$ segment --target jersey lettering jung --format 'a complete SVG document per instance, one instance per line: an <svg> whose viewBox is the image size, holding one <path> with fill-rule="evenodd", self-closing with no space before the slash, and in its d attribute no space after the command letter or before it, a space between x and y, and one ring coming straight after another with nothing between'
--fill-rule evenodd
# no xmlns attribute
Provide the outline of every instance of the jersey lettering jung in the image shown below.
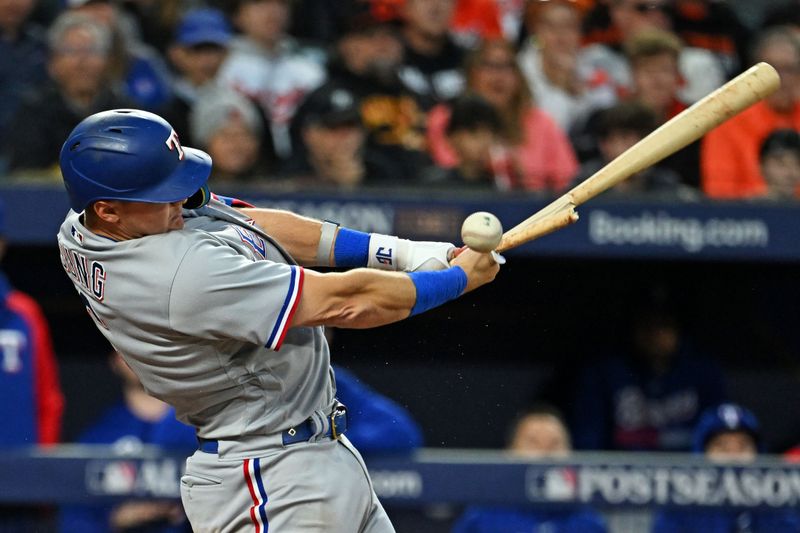
<svg viewBox="0 0 800 533"><path fill-rule="evenodd" d="M98 301L103 301L106 277L105 268L100 262L96 261L89 262L85 256L74 251L70 251L59 244L62 265L68 275L83 287Z"/></svg>

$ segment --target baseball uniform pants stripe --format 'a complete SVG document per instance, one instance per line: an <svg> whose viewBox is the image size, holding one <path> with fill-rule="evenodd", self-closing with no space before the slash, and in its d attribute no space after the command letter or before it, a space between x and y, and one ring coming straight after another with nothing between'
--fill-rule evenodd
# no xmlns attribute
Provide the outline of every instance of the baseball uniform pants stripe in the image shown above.
<svg viewBox="0 0 800 533"><path fill-rule="evenodd" d="M243 469L245 478L253 503L250 509L250 515L255 527L255 533L267 533L269 528L265 507L268 499L262 482L260 470L260 461L257 457L256 459L245 459L243 463ZM256 492L256 487L258 490L258 495Z"/></svg>

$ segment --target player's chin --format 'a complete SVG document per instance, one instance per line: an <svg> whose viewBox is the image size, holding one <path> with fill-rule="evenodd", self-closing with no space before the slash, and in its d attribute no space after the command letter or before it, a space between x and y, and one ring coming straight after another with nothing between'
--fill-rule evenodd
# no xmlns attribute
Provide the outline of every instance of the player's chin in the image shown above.
<svg viewBox="0 0 800 533"><path fill-rule="evenodd" d="M170 219L169 228L171 230L180 230L184 228L184 220L182 215L180 213Z"/></svg>

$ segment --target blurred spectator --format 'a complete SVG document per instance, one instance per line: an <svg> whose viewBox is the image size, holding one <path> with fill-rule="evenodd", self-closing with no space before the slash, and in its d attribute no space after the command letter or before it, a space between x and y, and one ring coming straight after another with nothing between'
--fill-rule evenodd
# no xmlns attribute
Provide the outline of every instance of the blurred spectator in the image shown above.
<svg viewBox="0 0 800 533"><path fill-rule="evenodd" d="M654 112L659 126L686 109L687 105L680 100L678 95L683 82L678 67L679 58L683 48L681 42L673 33L653 29L643 31L626 42L625 51L631 68L633 83L633 98L647 106ZM670 169L677 174L682 182L697 189L700 184L700 141L696 141L663 160L659 165Z"/></svg>
<svg viewBox="0 0 800 533"><path fill-rule="evenodd" d="M574 0L530 0L525 13L525 26L531 34L519 52L518 59L521 68L533 93L533 97L539 107L550 115L565 132L569 132L577 125L583 124L592 111L613 105L618 100L613 84L604 72L580 62L582 10Z"/></svg>
<svg viewBox="0 0 800 533"><path fill-rule="evenodd" d="M647 106L653 111L660 125L686 109L687 105L679 100L678 94L682 81L678 66L679 58L683 45L675 34L656 29L642 31L626 42L625 52L631 67L633 98Z"/></svg>
<svg viewBox="0 0 800 533"><path fill-rule="evenodd" d="M403 20L402 34L405 48L403 62L399 72L401 81L420 98L426 108L430 108L437 103L452 99L464 91L464 80L462 69L465 51L450 38L450 24L453 17L456 0L405 0L402 10Z"/></svg>
<svg viewBox="0 0 800 533"><path fill-rule="evenodd" d="M206 8L190 10L184 14L175 30L173 40L168 50L168 56L178 75L173 82L174 97L165 116L179 134L183 144L191 146L195 144L190 135L188 124L188 115L199 91L208 84L214 83L218 72L227 54L229 44L233 36L232 31L223 13L219 10Z"/></svg>
<svg viewBox="0 0 800 533"><path fill-rule="evenodd" d="M3 428L0 432L0 447L5 448L54 444L59 442L64 402L59 380L58 369L47 322L38 304L29 296L13 288L4 274L0 271L0 412L3 420ZM0 530L5 533L37 531L43 525L42 521L47 515L47 511L38 507L0 505ZM3 207L0 203L0 261L4 255L6 247Z"/></svg>
<svg viewBox="0 0 800 533"><path fill-rule="evenodd" d="M473 94L466 94L453 102L446 128L446 139L457 157L458 163L453 168L432 167L423 173L422 179L426 186L486 188L497 188L502 189L508 184L495 178L492 166L492 151L497 148L502 132L502 125L500 117L494 107L481 97Z"/></svg>
<svg viewBox="0 0 800 533"><path fill-rule="evenodd" d="M574 441L577 448L656 451L681 451L690 449L693 429L701 412L709 406L716 405L723 400L723 377L717 365L694 349L683 335L675 313L670 308L664 294L655 293L644 305L633 308L628 346L619 346L613 354L583 369L579 374L573 407Z"/></svg>
<svg viewBox="0 0 800 533"><path fill-rule="evenodd" d="M291 177L294 185L334 186L340 188L352 188L363 185L386 183L394 178L394 172L391 160L382 160L379 153L365 150L366 131L362 122L355 95L346 88L322 88L311 94L302 107L302 123L299 127L302 140L302 148L289 160L282 173Z"/></svg>
<svg viewBox="0 0 800 533"><path fill-rule="evenodd" d="M546 404L541 404L529 408L518 414L512 423L507 439L507 448L512 454L533 459L542 458L566 458L572 450L571 438L563 416L557 409Z"/></svg>
<svg viewBox="0 0 800 533"><path fill-rule="evenodd" d="M263 154L264 127L262 118L255 104L239 93L217 86L209 86L198 94L189 116L189 130L192 138L198 147L208 152L214 162L210 182L214 187L226 182L241 181L264 176L270 168Z"/></svg>
<svg viewBox="0 0 800 533"><path fill-rule="evenodd" d="M5 135L23 96L37 87L46 80L46 45L43 28L28 21L31 12L37 1L33 0L7 0L0 3L0 146L5 142Z"/></svg>
<svg viewBox="0 0 800 533"><path fill-rule="evenodd" d="M800 133L792 129L779 129L772 132L761 145L759 159L761 174L767 186L767 190L764 198L775 200L796 200L800 194Z"/></svg>
<svg viewBox="0 0 800 533"><path fill-rule="evenodd" d="M337 89L343 89L354 96L367 134L365 158L392 162L391 182L406 183L415 180L421 170L428 167L430 163L425 146L425 115L415 95L401 84L398 77L398 70L402 61L403 47L393 24L376 18L367 5L359 9L357 4L341 31L329 69L329 80L307 98L298 110L292 126L293 136L297 145L302 145L301 130L305 122L305 116L320 94L331 94Z"/></svg>
<svg viewBox="0 0 800 533"><path fill-rule="evenodd" d="M656 117L650 108L639 102L632 101L620 103L613 107L600 112L596 122L596 131L600 157L591 160L582 165L577 181L583 181L591 176L654 130L657 125ZM625 196L643 194L687 200L698 198L697 192L681 183L680 176L670 169L657 164L645 169L616 185L607 194Z"/></svg>
<svg viewBox="0 0 800 533"><path fill-rule="evenodd" d="M450 25L454 40L459 44L467 48L472 48L478 45L482 40L504 38L500 8L501 2L497 0L457 0L455 10Z"/></svg>
<svg viewBox="0 0 800 533"><path fill-rule="evenodd" d="M48 42L50 53L47 66L51 80L37 91L25 97L12 123L11 129L15 134L7 139L4 149L10 171L33 170L60 176L57 165L60 149L69 132L86 116L105 109L131 107L128 101L114 93L108 83L108 72L111 35L109 30L85 15L68 12L59 17L49 29Z"/></svg>
<svg viewBox="0 0 800 533"><path fill-rule="evenodd" d="M354 11L363 10L368 10L373 18L384 22L395 21L400 18L400 11L404 0L338 0L334 2L327 0L293 0L292 19L290 29L291 34L305 43L325 48L337 41Z"/></svg>
<svg viewBox="0 0 800 533"><path fill-rule="evenodd" d="M584 50L583 60L593 67L605 71L614 81L620 93L624 95L631 90L632 82L629 66L622 52L623 43L645 30L658 29L672 32L672 0L609 0L608 9L611 25L609 36L613 37L614 41L590 45ZM686 103L693 103L723 84L726 78L722 65L713 53L705 49L693 47L683 47L679 59L679 69L684 82L679 93L680 99Z"/></svg>
<svg viewBox="0 0 800 533"><path fill-rule="evenodd" d="M783 0L781 1L774 1L764 6L763 19L760 26L762 30L773 27L780 26L786 26L790 27L796 31L800 31L800 0Z"/></svg>
<svg viewBox="0 0 800 533"><path fill-rule="evenodd" d="M751 31L744 25L731 2L715 0L675 0L673 26L674 30L688 46L706 49L714 53L724 67L727 77L730 78L738 74L747 61L746 54Z"/></svg>
<svg viewBox="0 0 800 533"><path fill-rule="evenodd" d="M72 10L90 17L110 30L112 37L109 70L109 78L111 82L119 84L124 95L138 107L152 111L161 111L169 102L172 96L169 70L157 50L144 44L138 37L138 30L133 22L126 18L112 0L65 0L66 5Z"/></svg>
<svg viewBox="0 0 800 533"><path fill-rule="evenodd" d="M220 83L235 89L260 105L263 113L268 119L276 154L281 158L287 158L291 155L293 148L289 132L289 125L300 103L306 95L324 81L325 73L320 65L308 57L286 33L290 15L290 0L236 0L227 3L234 23L243 34L233 41L230 53L219 72Z"/></svg>
<svg viewBox="0 0 800 533"><path fill-rule="evenodd" d="M419 425L403 407L392 400L377 393L352 373L339 366L333 365L336 378L336 396L348 409L348 422L347 437L362 454L408 452L423 445L422 431Z"/></svg>
<svg viewBox="0 0 800 533"><path fill-rule="evenodd" d="M588 509L533 510L529 508L471 507L466 510L453 529L453 533L505 533L513 531L546 531L550 533L603 533L606 529L600 516ZM510 428L507 448L511 454L532 459L565 458L571 451L570 437L562 416L553 408L545 405L531 408L518 415Z"/></svg>
<svg viewBox="0 0 800 533"><path fill-rule="evenodd" d="M121 9L135 20L143 41L156 49L161 53L165 53L169 45L173 32L185 10L202 6L205 3L200 0L117 0Z"/></svg>
<svg viewBox="0 0 800 533"><path fill-rule="evenodd" d="M176 421L173 409L160 400L147 394L138 379L119 353L113 351L109 357L109 363L114 373L120 378L122 386L122 399L108 410L78 438L80 444L100 444L111 445L119 454L140 452L143 445L153 445L181 451L192 451L198 447L194 428ZM59 530L64 533L107 533L123 531L145 531L155 533L187 533L191 530L179 501L127 501L114 505L67 506L61 510Z"/></svg>
<svg viewBox="0 0 800 533"><path fill-rule="evenodd" d="M526 5L529 0L496 0L499 12L501 23L503 37L510 42L517 43L521 42L524 38L524 29L523 22Z"/></svg>
<svg viewBox="0 0 800 533"><path fill-rule="evenodd" d="M703 453L709 461L724 463L751 463L764 448L757 419L749 410L735 404L723 404L708 409L704 412L697 425L694 435L694 452ZM800 515L794 510L697 510L687 511L665 511L656 515L653 527L653 533L731 533L786 533L800 531Z"/></svg>
<svg viewBox="0 0 800 533"><path fill-rule="evenodd" d="M550 116L533 104L530 91L515 58L513 47L505 41L488 41L469 55L466 68L467 83L470 90L484 98L495 107L502 120L502 146L498 146L493 155L493 166L498 179L505 182L505 188L516 188L546 192L562 191L572 181L578 169L576 157L567 137ZM450 111L446 105L439 105L429 113L428 134L429 148L436 163L444 168L451 168L458 165L459 160L445 133Z"/></svg>
<svg viewBox="0 0 800 533"><path fill-rule="evenodd" d="M800 129L800 93L797 89L800 84L800 38L788 27L777 27L768 30L758 36L753 52L753 62L765 61L774 66L779 73L782 81L780 88L771 95L720 125L705 136L701 145L702 187L709 197L724 199L749 198L763 196L767 190L767 186L759 171L759 149L764 140L774 130L783 128Z"/></svg>

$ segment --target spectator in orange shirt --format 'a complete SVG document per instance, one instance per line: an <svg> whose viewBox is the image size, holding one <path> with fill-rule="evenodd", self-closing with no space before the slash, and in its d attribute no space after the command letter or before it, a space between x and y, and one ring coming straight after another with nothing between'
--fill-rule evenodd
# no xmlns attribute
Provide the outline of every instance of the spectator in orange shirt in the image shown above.
<svg viewBox="0 0 800 533"><path fill-rule="evenodd" d="M484 98L495 107L502 119L503 127L500 143L494 147L492 161L495 177L504 176L507 187L546 192L556 192L564 190L571 182L578 170L578 164L574 151L565 134L549 115L534 105L525 79L516 61L513 47L507 41L496 40L485 43L469 56L466 67L467 88ZM440 104L429 112L428 135L429 148L436 163L446 169L458 165L458 158L448 140L445 132L450 112L448 107Z"/></svg>
<svg viewBox="0 0 800 533"><path fill-rule="evenodd" d="M766 61L777 69L781 77L781 87L769 97L734 117L705 136L701 149L702 188L709 197L722 199L737 199L763 196L767 190L767 185L759 170L759 150L762 143L771 132L780 128L800 129L800 92L796 89L800 83L800 40L790 28L778 27L765 31L756 42L753 55L754 62Z"/></svg>

